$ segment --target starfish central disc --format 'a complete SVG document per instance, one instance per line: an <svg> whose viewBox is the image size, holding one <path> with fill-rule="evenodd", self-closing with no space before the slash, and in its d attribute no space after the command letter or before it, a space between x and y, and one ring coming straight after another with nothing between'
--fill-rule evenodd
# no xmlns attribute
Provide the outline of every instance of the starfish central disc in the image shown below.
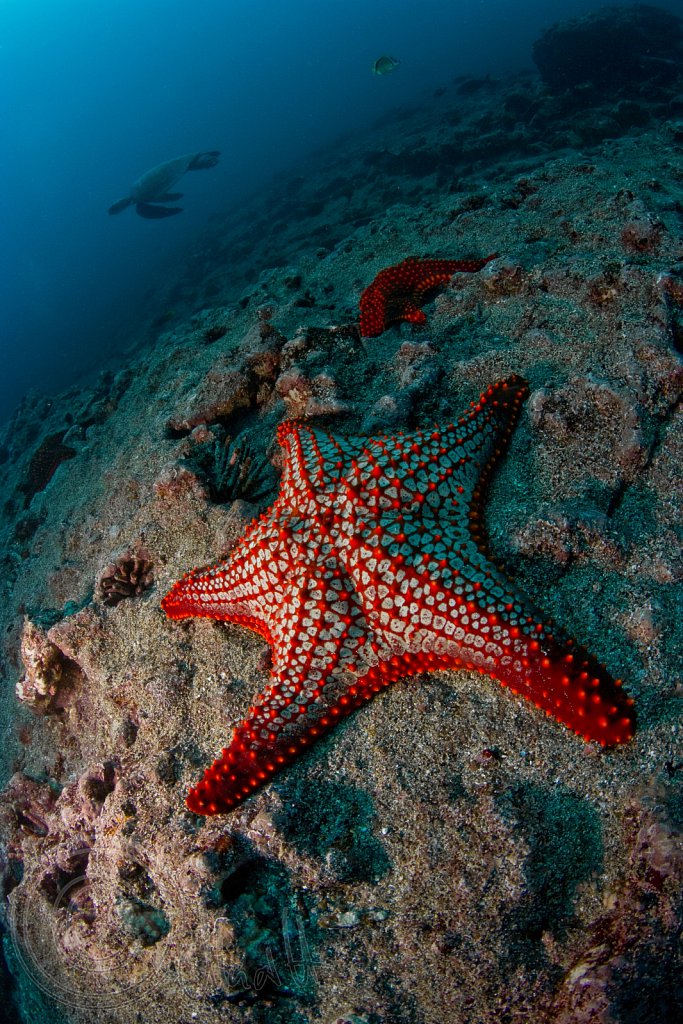
<svg viewBox="0 0 683 1024"><path fill-rule="evenodd" d="M228 812L344 717L399 677L430 670L468 668L490 675L584 737L606 746L628 742L634 730L633 703L602 665L557 629L515 588L485 553L481 511L483 486L510 434L528 391L526 382L515 375L489 387L457 423L404 436L341 439L301 423L284 422L277 435L286 455L279 495L269 510L253 522L228 561L188 574L163 598L162 607L171 619L200 616L241 624L261 634L272 647L273 665L269 688L257 696L244 721L234 729L231 742L186 798L190 810L205 815Z"/></svg>

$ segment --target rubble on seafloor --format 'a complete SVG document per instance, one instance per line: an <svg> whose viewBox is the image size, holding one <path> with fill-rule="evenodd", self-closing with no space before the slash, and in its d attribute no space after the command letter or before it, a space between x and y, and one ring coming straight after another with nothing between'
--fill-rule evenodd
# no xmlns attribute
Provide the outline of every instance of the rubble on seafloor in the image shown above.
<svg viewBox="0 0 683 1024"><path fill-rule="evenodd" d="M641 85L629 96L554 96L528 75L446 88L429 106L385 123L338 154L320 154L307 174L254 201L247 220L226 216L159 302L183 312L91 388L23 401L1 438L2 540L2 796L0 826L7 988L18 1007L55 1006L68 1022L210 1024L215 1021L276 1022L624 1024L672 1019L682 1010L680 933L683 886L680 649L683 279L683 109L670 91ZM170 623L159 609L160 597L188 568L224 557L277 490L276 425L287 416L308 417L343 434L412 429L457 416L483 387L511 371L528 377L531 395L492 486L486 517L492 553L533 599L609 666L636 700L639 730L628 747L604 754L476 673L431 674L396 684L232 814L202 821L185 810L184 794L221 747L268 673L267 648L254 633L205 621ZM401 325L370 341L357 332L359 295L380 269L411 255L482 255L501 254L478 274L458 275L428 306L425 326Z"/></svg>

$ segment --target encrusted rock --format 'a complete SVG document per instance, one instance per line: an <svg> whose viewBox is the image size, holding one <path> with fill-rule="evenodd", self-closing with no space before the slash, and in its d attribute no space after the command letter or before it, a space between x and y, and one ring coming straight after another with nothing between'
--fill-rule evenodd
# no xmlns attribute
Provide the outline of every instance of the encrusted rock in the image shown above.
<svg viewBox="0 0 683 1024"><path fill-rule="evenodd" d="M681 20L676 15L652 5L636 4L627 7L607 6L572 20L556 24L545 30L533 46L533 58L546 85L557 91L590 83L603 89L635 84L665 75L675 79L681 60L678 45L683 35Z"/></svg>
<svg viewBox="0 0 683 1024"><path fill-rule="evenodd" d="M513 295L522 292L525 286L525 274L521 265L510 259L497 258L490 263L480 272L480 282L485 291L496 297Z"/></svg>
<svg viewBox="0 0 683 1024"><path fill-rule="evenodd" d="M327 328L317 327L300 327L294 336L286 341L282 348L282 369L290 369L297 363L321 353L338 355L342 354L351 360L361 344L357 326L353 324L335 326Z"/></svg>
<svg viewBox="0 0 683 1024"><path fill-rule="evenodd" d="M116 785L116 768L112 761L91 765L78 780L64 788L57 802L57 808L64 826L72 832L90 829L101 813L104 802Z"/></svg>
<svg viewBox="0 0 683 1024"><path fill-rule="evenodd" d="M42 837L51 831L51 820L57 795L47 782L39 782L20 772L13 775L2 794L0 802L3 809L0 819L13 821L22 833Z"/></svg>
<svg viewBox="0 0 683 1024"><path fill-rule="evenodd" d="M644 449L637 408L627 396L603 382L579 378L570 380L563 388L552 391L540 389L531 394L528 405L529 421L542 438L546 437L562 447L562 475L566 487L572 479L590 476L612 486L621 480L632 480L643 463ZM552 468L553 475L558 476L559 463L555 457Z"/></svg>
<svg viewBox="0 0 683 1024"><path fill-rule="evenodd" d="M21 656L25 671L15 687L18 699L27 704L38 714L47 714L62 710L64 706L65 663L61 651L48 639L47 634L27 618L24 622L21 644Z"/></svg>
<svg viewBox="0 0 683 1024"><path fill-rule="evenodd" d="M624 248L633 253L653 253L657 251L661 241L662 227L660 223L644 212L631 217L624 226L621 233L621 241Z"/></svg>
<svg viewBox="0 0 683 1024"><path fill-rule="evenodd" d="M412 385L422 377L424 370L424 364L436 355L434 348L427 342L422 343L410 341L405 341L401 345L394 358L393 365L397 374L399 383L402 388Z"/></svg>
<svg viewBox="0 0 683 1024"><path fill-rule="evenodd" d="M185 402L182 410L168 421L168 428L175 432L189 431L201 423L211 423L226 419L237 411L247 409L252 405L254 398L253 381L247 373L241 370L216 365L206 376L199 386Z"/></svg>
<svg viewBox="0 0 683 1024"><path fill-rule="evenodd" d="M548 558L562 567L573 561L594 560L604 567L622 569L625 563L625 557L615 540L609 534L609 524L606 517L598 515L589 518L570 518L558 512L552 512L548 516L531 521L512 533L511 540L513 548L527 557Z"/></svg>
<svg viewBox="0 0 683 1024"><path fill-rule="evenodd" d="M336 382L329 374L321 373L312 378L307 377L300 369L293 365L289 370L281 375L276 382L275 391L284 401L288 416L292 418L305 418L326 415L335 415L348 412L350 407L338 399Z"/></svg>
<svg viewBox="0 0 683 1024"><path fill-rule="evenodd" d="M162 470L154 485L154 491L159 498L172 502L182 502L191 497L203 501L208 500L208 493L198 476L187 468L176 464L167 464Z"/></svg>

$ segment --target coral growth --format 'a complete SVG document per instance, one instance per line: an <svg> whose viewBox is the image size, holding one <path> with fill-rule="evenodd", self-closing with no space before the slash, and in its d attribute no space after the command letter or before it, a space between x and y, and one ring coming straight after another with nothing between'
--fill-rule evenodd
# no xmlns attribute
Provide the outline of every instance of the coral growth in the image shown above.
<svg viewBox="0 0 683 1024"><path fill-rule="evenodd" d="M307 377L295 364L279 376L275 384L275 391L283 400L288 417L295 419L338 415L348 412L350 407L338 398L336 381L327 373L320 373L312 378Z"/></svg>
<svg viewBox="0 0 683 1024"><path fill-rule="evenodd" d="M32 836L44 837L51 831L51 819L57 795L52 787L47 782L39 782L21 773L16 773L9 781L2 795L4 827L11 832L16 830L17 841L10 851L16 859L19 855L20 836L27 833Z"/></svg>
<svg viewBox="0 0 683 1024"><path fill-rule="evenodd" d="M102 571L97 581L95 592L96 598L106 605L114 606L124 599L139 596L154 584L153 565L149 551L142 546L127 551Z"/></svg>

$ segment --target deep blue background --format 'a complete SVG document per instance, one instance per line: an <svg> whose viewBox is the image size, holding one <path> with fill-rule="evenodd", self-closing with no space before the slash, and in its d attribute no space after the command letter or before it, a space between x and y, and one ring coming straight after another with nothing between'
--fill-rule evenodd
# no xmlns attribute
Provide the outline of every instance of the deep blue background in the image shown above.
<svg viewBox="0 0 683 1024"><path fill-rule="evenodd" d="M0 0L0 349L0 422L31 386L54 392L120 349L143 315L144 291L185 258L210 214L223 211L279 171L298 163L305 174L305 154L349 130L364 128L383 111L420 99L461 73L496 73L531 66L531 44L543 26L601 5L577 0L469 0L156 0ZM107 216L108 205L127 193L130 181L154 164L188 151L217 148L223 152L218 168L182 179L185 213L165 221L143 221L130 209L115 218ZM372 61L383 52L401 58L399 71L381 78L371 74Z"/></svg>

